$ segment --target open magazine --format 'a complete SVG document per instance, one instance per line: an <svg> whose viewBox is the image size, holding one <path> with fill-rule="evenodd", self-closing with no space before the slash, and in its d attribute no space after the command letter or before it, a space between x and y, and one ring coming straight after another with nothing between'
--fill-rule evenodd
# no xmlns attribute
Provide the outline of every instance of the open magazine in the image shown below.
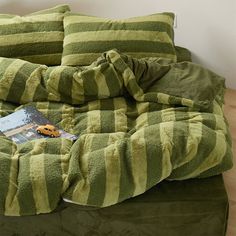
<svg viewBox="0 0 236 236"><path fill-rule="evenodd" d="M60 137L69 139L73 141L77 139L77 136L66 132L63 130L58 129L41 113L33 106L28 106L21 109L7 116L0 118L0 136L3 135L11 139L18 144L28 141L41 138L51 138Z"/></svg>

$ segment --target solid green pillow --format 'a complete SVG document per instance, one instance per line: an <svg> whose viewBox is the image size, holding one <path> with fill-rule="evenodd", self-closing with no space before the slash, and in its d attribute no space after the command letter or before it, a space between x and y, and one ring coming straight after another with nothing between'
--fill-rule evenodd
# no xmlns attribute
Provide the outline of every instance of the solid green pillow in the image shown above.
<svg viewBox="0 0 236 236"><path fill-rule="evenodd" d="M190 63L192 60L191 51L188 49L183 47L177 46L175 46L175 49L177 57L177 62L189 61Z"/></svg>
<svg viewBox="0 0 236 236"><path fill-rule="evenodd" d="M10 15L4 14L0 14L0 57L17 58L26 60L35 63L50 65L58 65L61 63L61 59L63 47L63 40L64 36L63 21L64 13L70 10L68 5L60 5L53 8L48 9L36 12L32 14L24 16Z"/></svg>
<svg viewBox="0 0 236 236"><path fill-rule="evenodd" d="M66 13L64 19L64 31L65 35L63 47L62 65L88 65L98 58L102 52L115 48L122 52L137 58L148 57L162 57L169 58L174 62L176 62L176 56L173 39L174 35L173 27L174 17L174 13L159 13L151 15L120 20L115 20L77 14L71 13Z"/></svg>

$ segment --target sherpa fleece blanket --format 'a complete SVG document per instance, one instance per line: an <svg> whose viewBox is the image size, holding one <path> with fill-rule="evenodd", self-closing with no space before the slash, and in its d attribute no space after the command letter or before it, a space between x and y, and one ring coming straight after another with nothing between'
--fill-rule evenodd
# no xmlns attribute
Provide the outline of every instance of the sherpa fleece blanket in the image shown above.
<svg viewBox="0 0 236 236"><path fill-rule="evenodd" d="M206 177L218 174L232 167L231 140L222 110L224 86L224 79L210 71L190 62L167 64L160 60L153 58L138 60L112 50L105 53L96 61L92 65L84 67L70 67L66 66L48 67L19 60L0 58L0 115L4 116L29 105L34 106L59 127L79 137L75 142L61 138L39 139L18 145L4 136L0 137L0 213L7 215L30 215L51 212L56 208L61 198L83 205L103 207L118 203L128 198L141 194L164 179L173 180L180 180L198 177Z"/></svg>

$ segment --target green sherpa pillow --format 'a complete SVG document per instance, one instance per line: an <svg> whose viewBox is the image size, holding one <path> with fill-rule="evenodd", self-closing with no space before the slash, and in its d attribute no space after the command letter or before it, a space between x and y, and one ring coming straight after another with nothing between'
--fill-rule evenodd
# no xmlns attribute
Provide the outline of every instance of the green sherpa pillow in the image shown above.
<svg viewBox="0 0 236 236"><path fill-rule="evenodd" d="M190 62L192 61L192 57L191 52L189 49L183 47L177 46L175 46L176 53L177 57L177 62L189 61Z"/></svg>
<svg viewBox="0 0 236 236"><path fill-rule="evenodd" d="M17 58L26 60L35 63L50 65L59 65L61 62L61 58L62 54L64 33L63 26L63 21L64 13L70 10L68 5L60 5L53 8L48 9L40 11L24 16L10 15L4 14L0 14L0 57Z"/></svg>
<svg viewBox="0 0 236 236"><path fill-rule="evenodd" d="M20 103L22 104L34 101L45 101L48 96L44 82L43 75L47 70L47 66L43 65L35 64L19 59L11 59L0 57L0 100L6 101L14 103Z"/></svg>
<svg viewBox="0 0 236 236"><path fill-rule="evenodd" d="M115 20L77 14L71 13L66 13L64 19L64 26L65 36L63 46L63 50L62 65L88 65L98 58L102 52L115 48L122 52L137 58L148 57L159 57L170 58L174 63L176 60L176 56L173 39L174 35L173 27L174 15L173 13L159 13L151 15L120 20Z"/></svg>

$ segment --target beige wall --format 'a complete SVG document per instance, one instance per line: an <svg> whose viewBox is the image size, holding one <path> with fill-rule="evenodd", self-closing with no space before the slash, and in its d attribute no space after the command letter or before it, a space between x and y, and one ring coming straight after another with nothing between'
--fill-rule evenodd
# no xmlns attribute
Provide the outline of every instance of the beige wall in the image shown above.
<svg viewBox="0 0 236 236"><path fill-rule="evenodd" d="M101 16L119 18L148 14L163 11L172 11L177 13L177 28L175 28L175 40L176 44L184 46L188 48L192 51L194 61L202 64L212 70L226 77L227 87L236 88L236 0L160 0L74 0L65 1L59 0L43 0L37 1L21 0L0 0L0 12L7 13L17 13L22 14L49 7L57 4L68 3L73 11Z"/></svg>

